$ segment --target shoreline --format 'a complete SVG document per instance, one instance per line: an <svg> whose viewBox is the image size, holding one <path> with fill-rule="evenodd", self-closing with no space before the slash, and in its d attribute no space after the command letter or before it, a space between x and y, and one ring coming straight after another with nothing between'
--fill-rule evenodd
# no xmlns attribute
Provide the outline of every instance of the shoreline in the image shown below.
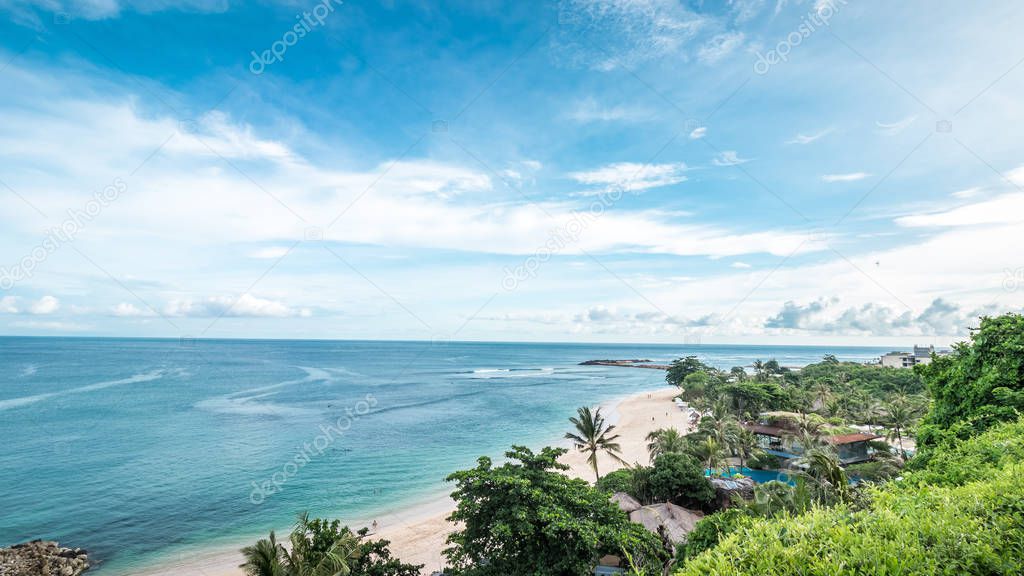
<svg viewBox="0 0 1024 576"><path fill-rule="evenodd" d="M354 530L378 521L379 529L368 536L374 539L385 539L391 541L390 549L394 557L411 564L424 564L423 575L443 568L445 539L454 527L445 519L456 506L449 496L450 489L446 487L445 492L430 496L419 495L412 502L398 501L372 519L340 519ZM688 431L687 415L677 409L671 399L679 393L677 388L663 385L657 389L627 395L599 404L609 424L614 425L625 461L647 464L646 435L654 429L672 426L684 433ZM245 576L239 565L243 561L240 548L255 541L249 540L230 546L226 544L180 550L165 559L155 559L151 565L138 567L127 572L136 576L175 576L186 573L208 576ZM571 468L563 472L568 476L594 482L594 474L583 454L572 449L567 440L558 438L542 444L570 449L560 460ZM606 454L598 454L598 468L602 475L624 467ZM279 538L286 539L287 531L277 531ZM566 431L570 425L567 419L574 414L565 414ZM500 465L501 459L496 458L495 463Z"/></svg>

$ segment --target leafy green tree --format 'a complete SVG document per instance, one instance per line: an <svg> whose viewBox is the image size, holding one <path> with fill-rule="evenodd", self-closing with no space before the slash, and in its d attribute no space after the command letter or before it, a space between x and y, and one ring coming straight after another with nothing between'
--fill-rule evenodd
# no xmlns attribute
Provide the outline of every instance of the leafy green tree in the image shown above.
<svg viewBox="0 0 1024 576"><path fill-rule="evenodd" d="M933 399L931 408L918 431L918 446L927 449L937 446L946 438L965 438L983 431L1001 421L1015 420L1024 406L1024 317L1019 314L1006 314L1001 316L982 318L978 329L972 330L970 341L955 345L952 354L945 356L936 356L930 364L917 366L915 370L923 379Z"/></svg>
<svg viewBox="0 0 1024 576"><path fill-rule="evenodd" d="M506 455L509 461L496 468L488 457L480 458L475 468L454 473L447 478L457 486L452 495L458 506L448 519L460 527L448 537L449 548L444 551L454 574L466 576L529 576L547 574L582 576L591 574L598 559L603 555L629 553L638 565L661 568L667 556L658 537L631 521L608 497L607 493L592 487L584 480L569 478L560 472L568 467L556 461L566 450L545 447L538 455L523 446L514 446Z"/></svg>
<svg viewBox="0 0 1024 576"><path fill-rule="evenodd" d="M576 432L569 432L565 434L565 438L569 439L579 451L588 453L588 462L591 466L595 474L595 482L601 478L598 469L598 452L605 452L622 464L629 465L620 457L621 447L616 441L619 436L610 434L615 429L615 425L607 425L599 407L593 411L588 407L580 407L577 411L577 416L569 419L574 425Z"/></svg>
<svg viewBox="0 0 1024 576"><path fill-rule="evenodd" d="M694 458L685 454L671 453L659 456L655 460L649 480L650 490L655 500L671 502L681 506L705 508L715 498L715 489L705 476L703 466Z"/></svg>
<svg viewBox="0 0 1024 576"><path fill-rule="evenodd" d="M687 357L674 360L670 365L666 373L666 382L674 386L681 386L686 377L692 374L700 372L706 372L711 369L695 356L687 356Z"/></svg>
<svg viewBox="0 0 1024 576"><path fill-rule="evenodd" d="M598 489L610 493L624 492L633 496L638 497L633 493L634 487L634 468L623 468L609 473L600 478L594 486Z"/></svg>
<svg viewBox="0 0 1024 576"><path fill-rule="evenodd" d="M646 438L648 442L647 449L652 460L663 454L685 452L688 445L686 438L676 428L669 428L665 429L658 429L648 434Z"/></svg>

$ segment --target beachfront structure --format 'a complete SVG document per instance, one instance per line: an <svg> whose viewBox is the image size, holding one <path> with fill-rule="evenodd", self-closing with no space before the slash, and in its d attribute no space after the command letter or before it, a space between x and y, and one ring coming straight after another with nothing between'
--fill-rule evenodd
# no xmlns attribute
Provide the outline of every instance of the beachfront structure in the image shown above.
<svg viewBox="0 0 1024 576"><path fill-rule="evenodd" d="M943 355L949 352L942 351L936 352L934 346L917 346L915 345L912 352L908 352L894 351L884 355L880 359L880 364L885 367L906 368L911 368L916 365L921 364L927 364L931 363L933 354Z"/></svg>
<svg viewBox="0 0 1024 576"><path fill-rule="evenodd" d="M803 453L803 448L794 437L793 431L781 427L758 424L743 424L744 428L753 432L760 448L769 454L787 459L799 458ZM869 460L872 454L872 450L868 443L883 437L874 434L864 433L856 433L831 436L823 439L836 449L841 464L846 465Z"/></svg>

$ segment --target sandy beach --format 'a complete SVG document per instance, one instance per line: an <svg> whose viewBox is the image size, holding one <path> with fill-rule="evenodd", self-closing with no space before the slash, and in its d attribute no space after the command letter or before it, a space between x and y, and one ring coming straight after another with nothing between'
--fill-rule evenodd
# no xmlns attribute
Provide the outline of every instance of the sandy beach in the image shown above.
<svg viewBox="0 0 1024 576"><path fill-rule="evenodd" d="M378 529L374 537L390 540L392 553L406 563L424 564L423 574L428 574L443 567L443 551L446 537L454 527L445 519L454 507L454 502L445 496L396 513L382 515L377 518ZM671 399L679 392L676 388L667 387L654 391L639 393L602 406L602 411L615 426L624 459L628 462L649 463L645 439L648 433L659 428L674 427L683 432L687 431L688 423L685 413L676 408ZM181 574L197 574L205 576L244 576L238 566L243 559L237 549L221 549L190 555L180 561L166 564L154 569L138 571L139 576L177 576ZM572 450L561 459L569 467L568 475L594 482L594 473L586 461L586 455ZM620 463L602 453L597 462L602 475L622 467ZM569 448L567 441L552 439L551 444ZM566 414L566 431L571 425L567 420L573 414ZM353 522L353 529L361 525Z"/></svg>

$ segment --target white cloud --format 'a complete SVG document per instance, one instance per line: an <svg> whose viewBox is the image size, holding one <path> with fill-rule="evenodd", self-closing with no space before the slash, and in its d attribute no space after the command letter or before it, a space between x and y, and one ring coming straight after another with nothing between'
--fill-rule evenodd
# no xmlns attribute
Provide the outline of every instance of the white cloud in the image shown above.
<svg viewBox="0 0 1024 576"><path fill-rule="evenodd" d="M853 172L855 173L832 174L822 175L821 180L826 183L845 182L850 182L862 180L871 176L871 173L861 172Z"/></svg>
<svg viewBox="0 0 1024 576"><path fill-rule="evenodd" d="M748 269L752 267L750 264L741 261L737 261L730 264L730 267L740 269Z"/></svg>
<svg viewBox="0 0 1024 576"><path fill-rule="evenodd" d="M114 307L111 311L112 315L118 317L135 317L152 315L149 311L145 311L130 303L122 302Z"/></svg>
<svg viewBox="0 0 1024 576"><path fill-rule="evenodd" d="M698 51L698 60L705 64L715 64L733 52L742 45L745 38L744 32L729 32L715 35L702 45Z"/></svg>
<svg viewBox="0 0 1024 576"><path fill-rule="evenodd" d="M0 312L8 314L15 314L19 313L19 309L17 305L17 298L13 296L5 296L0 299Z"/></svg>
<svg viewBox="0 0 1024 576"><path fill-rule="evenodd" d="M710 19L691 11L682 3L672 0L563 0L558 3L557 31L552 40L553 56L564 65L609 71L661 58L681 55L684 49L697 34L708 25ZM614 50L598 49L593 46L615 46Z"/></svg>
<svg viewBox="0 0 1024 576"><path fill-rule="evenodd" d="M876 125L880 132L887 135L895 135L900 133L912 124L917 119L917 115L912 115L897 121L889 123L885 123L876 121Z"/></svg>
<svg viewBox="0 0 1024 576"><path fill-rule="evenodd" d="M712 160L712 163L717 166L732 166L742 164L751 161L752 159L739 158L737 151L727 150L721 152L717 157Z"/></svg>
<svg viewBox="0 0 1024 576"><path fill-rule="evenodd" d="M572 172L567 176L581 183L591 185L603 185L611 188L628 191L637 191L680 183L687 179L685 175L687 168L686 163L646 164L624 162L607 165L592 171Z"/></svg>
<svg viewBox="0 0 1024 576"><path fill-rule="evenodd" d="M65 14L72 19L99 20L117 18L124 12L131 11L147 14L172 9L195 12L222 12L228 9L228 0L43 0L36 2L21 0L10 0L0 3L0 11L8 11L15 22L38 29L43 29L43 22L35 10L56 14ZM53 18L47 15L48 20Z"/></svg>
<svg viewBox="0 0 1024 576"><path fill-rule="evenodd" d="M279 301L260 298L248 293L245 293L238 297L218 296L210 297L203 301L196 302L190 299L174 300L168 303L164 310L165 316L176 317L180 316L191 317L268 317L272 318L299 317L309 317L313 313L308 309L295 309Z"/></svg>
<svg viewBox="0 0 1024 576"><path fill-rule="evenodd" d="M26 328L36 330L43 330L57 332L81 332L90 329L90 325L72 322L54 321L19 320L10 323L10 327L21 328Z"/></svg>
<svg viewBox="0 0 1024 576"><path fill-rule="evenodd" d="M706 136L707 132L707 127L704 126L700 126L691 131L689 135L689 139L700 139Z"/></svg>
<svg viewBox="0 0 1024 576"><path fill-rule="evenodd" d="M1016 168L1009 171L1004 174L1004 177L1017 187L1021 187L1024 186L1024 164Z"/></svg>
<svg viewBox="0 0 1024 576"><path fill-rule="evenodd" d="M975 197L982 193L984 189L981 187L973 187L961 190L952 193L951 196L962 199L967 199Z"/></svg>
<svg viewBox="0 0 1024 576"><path fill-rule="evenodd" d="M921 335L962 336L968 333L967 328L976 324L979 316L992 313L993 308L987 306L968 311L941 298L934 299L926 308L916 313L910 310L895 310L887 306L871 302L855 307L839 307L839 298L820 298L804 305L790 301L786 302L778 313L765 321L765 328L844 334L858 333L875 336L898 335Z"/></svg>
<svg viewBox="0 0 1024 576"><path fill-rule="evenodd" d="M286 255L290 250L290 248L282 246L274 246L259 249L249 254L249 258L262 259L278 259Z"/></svg>
<svg viewBox="0 0 1024 576"><path fill-rule="evenodd" d="M1000 195L988 200L965 205L944 211L900 217L896 219L896 224L907 227L927 227L931 226L952 227L960 227L987 224L1010 224L1024 222L1024 193L1014 193Z"/></svg>
<svg viewBox="0 0 1024 576"><path fill-rule="evenodd" d="M46 295L30 305L29 310L30 313L36 315L47 315L56 312L60 307L60 302L55 296Z"/></svg>
<svg viewBox="0 0 1024 576"><path fill-rule="evenodd" d="M728 2L732 9L736 23L742 23L751 20L763 9L765 0L730 0Z"/></svg>
<svg viewBox="0 0 1024 576"><path fill-rule="evenodd" d="M813 142L829 134L833 131L833 128L827 128L816 133L808 134L799 133L789 140L784 143L788 144L794 144L805 145Z"/></svg>
<svg viewBox="0 0 1024 576"><path fill-rule="evenodd" d="M651 119L654 115L650 110L636 106L616 105L609 106L600 104L591 96L577 102L567 116L573 120L580 123L605 122L636 122Z"/></svg>

